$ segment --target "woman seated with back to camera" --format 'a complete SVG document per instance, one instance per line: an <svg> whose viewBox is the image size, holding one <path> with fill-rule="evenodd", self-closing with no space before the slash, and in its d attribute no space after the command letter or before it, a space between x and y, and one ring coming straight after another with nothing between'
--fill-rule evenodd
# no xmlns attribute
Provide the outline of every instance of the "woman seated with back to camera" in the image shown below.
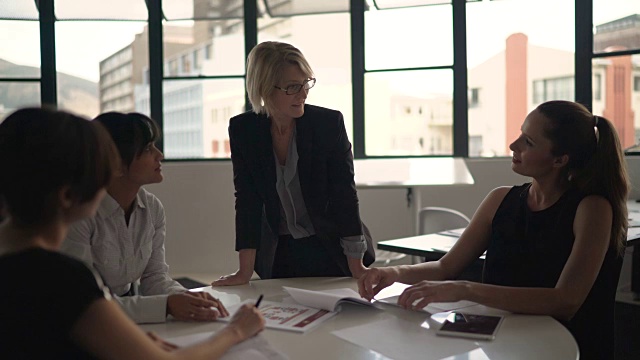
<svg viewBox="0 0 640 360"><path fill-rule="evenodd" d="M147 335L129 319L116 303L110 300L109 291L103 286L100 278L81 262L57 252L71 224L78 220L93 216L106 192L117 155L108 134L100 125L64 112L33 108L19 110L8 116L0 125L0 196L4 197L6 218L0 225L0 279L4 288L0 310L0 358L7 359L205 359L218 358L233 345L251 337L263 329L265 321L254 306L244 305L228 324L207 340L193 347L177 349L152 334Z"/></svg>
<svg viewBox="0 0 640 360"><path fill-rule="evenodd" d="M419 309L432 302L451 302L466 300L517 313L549 315L559 320L572 332L579 346L581 359L613 359L614 311L615 296L626 238L628 179L620 144L614 126L607 119L591 114L583 105L566 101L550 101L540 105L527 116L521 128L522 133L509 147L513 151L512 168L515 173L533 178L531 182L520 186L495 188L482 202L465 231L452 249L438 261L420 264L372 269L359 280L359 291L363 297L371 299L382 289L396 282L415 284L405 290L398 300L398 304L406 308ZM455 278L486 250L483 283L449 280Z"/></svg>

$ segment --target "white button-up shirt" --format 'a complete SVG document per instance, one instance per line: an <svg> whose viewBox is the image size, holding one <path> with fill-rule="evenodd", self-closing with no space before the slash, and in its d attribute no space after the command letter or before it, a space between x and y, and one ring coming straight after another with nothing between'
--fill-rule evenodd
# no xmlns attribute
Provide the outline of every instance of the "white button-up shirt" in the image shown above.
<svg viewBox="0 0 640 360"><path fill-rule="evenodd" d="M138 323L161 322L166 321L166 306L168 295L187 291L180 284L169 277L165 256L164 242L165 238L165 218L164 209L158 198L141 188L136 197L133 210L127 227L124 210L108 193L99 206L95 217L76 222L70 227L68 235L62 246L61 251L85 262L97 271L127 314ZM135 296L124 296L137 281L141 284Z"/></svg>

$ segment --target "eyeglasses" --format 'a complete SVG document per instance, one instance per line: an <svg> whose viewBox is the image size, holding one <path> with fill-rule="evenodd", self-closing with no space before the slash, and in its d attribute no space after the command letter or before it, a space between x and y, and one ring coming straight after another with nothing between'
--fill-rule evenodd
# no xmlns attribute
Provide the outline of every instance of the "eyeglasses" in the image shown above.
<svg viewBox="0 0 640 360"><path fill-rule="evenodd" d="M308 90L314 87L316 80L315 78L310 78L306 80L301 84L294 84L290 85L285 88L277 87L279 86L274 86L275 88L280 90L285 91L286 95L293 95L299 93L304 87L304 90Z"/></svg>

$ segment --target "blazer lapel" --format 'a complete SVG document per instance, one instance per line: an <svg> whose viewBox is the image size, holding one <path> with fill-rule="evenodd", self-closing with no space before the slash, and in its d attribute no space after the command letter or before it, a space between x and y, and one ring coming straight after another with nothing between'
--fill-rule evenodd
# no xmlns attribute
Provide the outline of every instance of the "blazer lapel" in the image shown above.
<svg viewBox="0 0 640 360"><path fill-rule="evenodd" d="M276 181L275 162L270 127L270 121L266 116L262 115L258 118L257 153L260 160L259 163L262 168L264 176L266 189L265 193L268 193L268 189L274 186Z"/></svg>
<svg viewBox="0 0 640 360"><path fill-rule="evenodd" d="M305 199L309 198L305 190L305 185L308 185L312 183L311 175L312 166L312 159L313 131L310 122L304 116L296 120L296 129L297 135L296 142L299 160L297 165L300 183Z"/></svg>

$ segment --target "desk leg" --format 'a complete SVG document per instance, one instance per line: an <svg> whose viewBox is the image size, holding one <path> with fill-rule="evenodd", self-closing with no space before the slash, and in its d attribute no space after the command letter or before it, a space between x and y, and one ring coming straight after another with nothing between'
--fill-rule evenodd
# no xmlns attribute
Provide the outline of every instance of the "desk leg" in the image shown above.
<svg viewBox="0 0 640 360"><path fill-rule="evenodd" d="M633 296L635 300L640 300L640 245L636 245L638 246L634 246L632 255L631 284L631 289Z"/></svg>
<svg viewBox="0 0 640 360"><path fill-rule="evenodd" d="M421 192L419 187L411 187L406 190L412 194L411 205L411 210L413 214L413 221L412 225L413 229L413 235L420 235L420 225L419 212L422 207L421 198ZM411 256L412 264L416 264L422 262L419 256Z"/></svg>

